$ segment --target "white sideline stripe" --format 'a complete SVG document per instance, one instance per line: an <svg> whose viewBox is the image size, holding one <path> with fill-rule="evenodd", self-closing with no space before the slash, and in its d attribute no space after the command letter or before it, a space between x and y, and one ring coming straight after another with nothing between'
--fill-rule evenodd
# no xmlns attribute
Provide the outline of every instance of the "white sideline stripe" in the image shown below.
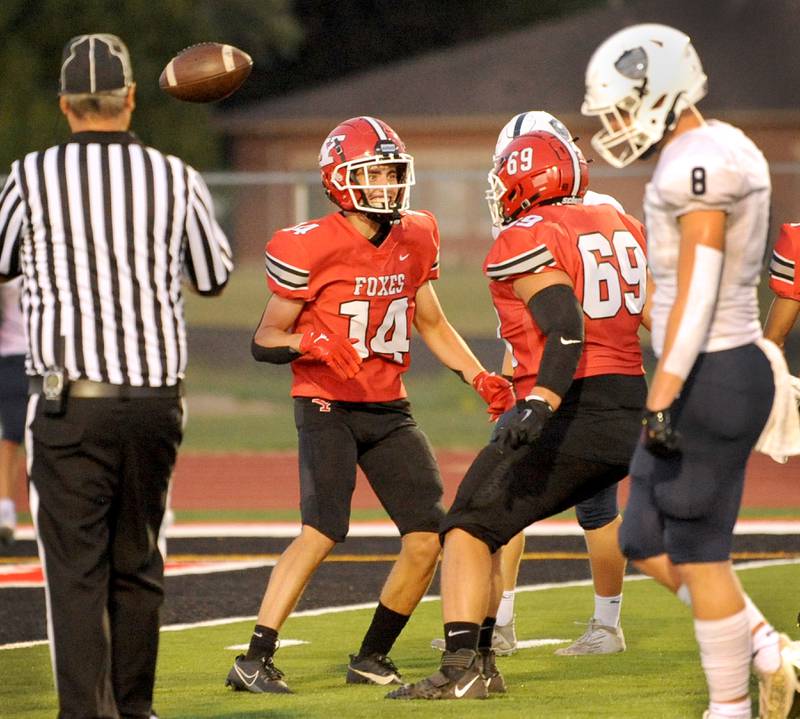
<svg viewBox="0 0 800 719"><path fill-rule="evenodd" d="M167 530L167 538L249 537L292 538L299 534L301 527L300 522L228 523L190 523L176 523ZM767 535L800 535L800 520L739 520L735 528L735 534L740 535L762 534ZM566 520L544 520L526 528L524 533L528 536L581 536L582 531L577 522ZM348 537L399 537L398 529L390 522L377 521L375 522L352 522ZM17 528L16 537L21 540L31 540L35 539L33 526L28 525Z"/></svg>
<svg viewBox="0 0 800 719"><path fill-rule="evenodd" d="M242 622L252 622L256 619L256 615L233 617L190 623L162 626L160 632L179 631L198 628L220 626ZM332 614L374 608L375 602L364 603L323 608L294 612L289 616L294 618ZM586 580L575 580L559 583L548 583L518 586L516 592L524 592L543 591L551 589L587 586L592 584L591 578ZM737 572L747 570L767 567L800 564L800 559L783 559L781 560L764 560L740 563L735 566ZM0 651L4 650L31 647L48 643L44 640L31 641L0 645ZM650 580L648 576L641 575L625 577L624 582ZM424 596L420 602L440 601L440 596Z"/></svg>
<svg viewBox="0 0 800 719"><path fill-rule="evenodd" d="M536 648L536 647L560 644L568 643L574 640L569 639L554 639L544 639L522 640L517 640L517 648L520 649Z"/></svg>
<svg viewBox="0 0 800 719"><path fill-rule="evenodd" d="M287 647L293 646L306 645L312 643L308 641L296 639L288 639L280 638L280 648L283 649ZM227 650L236 651L247 651L249 648L249 644L239 644L235 645L231 645L224 648Z"/></svg>

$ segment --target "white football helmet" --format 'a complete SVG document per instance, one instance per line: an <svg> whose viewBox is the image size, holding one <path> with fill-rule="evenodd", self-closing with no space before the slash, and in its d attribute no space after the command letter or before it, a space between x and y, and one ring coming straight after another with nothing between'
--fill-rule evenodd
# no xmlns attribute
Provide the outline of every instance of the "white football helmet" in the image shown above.
<svg viewBox="0 0 800 719"><path fill-rule="evenodd" d="M585 116L599 116L604 127L592 137L592 146L612 166L621 168L641 157L664 136L667 131L673 129L682 111L695 105L707 93L707 79L689 37L676 29L661 24L640 24L623 29L605 40L593 54L586 71L586 92L581 111Z"/></svg>
<svg viewBox="0 0 800 719"><path fill-rule="evenodd" d="M522 135L537 131L548 132L557 136L568 143L573 141L569 131L563 123L550 113L543 111L527 111L518 114L511 118L501 130L498 136L492 162L496 162L511 141Z"/></svg>

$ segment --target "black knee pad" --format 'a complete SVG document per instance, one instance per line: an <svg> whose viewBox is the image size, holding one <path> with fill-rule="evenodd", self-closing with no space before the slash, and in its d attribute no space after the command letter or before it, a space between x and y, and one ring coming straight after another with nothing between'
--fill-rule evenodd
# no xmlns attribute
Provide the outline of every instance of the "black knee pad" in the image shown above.
<svg viewBox="0 0 800 719"><path fill-rule="evenodd" d="M619 531L619 538L620 550L625 557L631 560L647 559L665 552L661 533L648 531L643 524L629 518L627 512Z"/></svg>
<svg viewBox="0 0 800 719"><path fill-rule="evenodd" d="M634 477L631 484L631 491L619 533L620 548L624 556L631 560L644 559L665 553L663 524L660 514L652 502L652 497L648 482L638 480Z"/></svg>
<svg viewBox="0 0 800 719"><path fill-rule="evenodd" d="M614 520L619 514L617 498L617 483L601 490L591 497L576 504L576 514L579 525L585 530L593 530L602 528Z"/></svg>
<svg viewBox="0 0 800 719"><path fill-rule="evenodd" d="M678 520L667 520L666 545L666 551L671 561L676 564L691 563L722 562L729 560L732 546L732 526L730 530L706 523Z"/></svg>

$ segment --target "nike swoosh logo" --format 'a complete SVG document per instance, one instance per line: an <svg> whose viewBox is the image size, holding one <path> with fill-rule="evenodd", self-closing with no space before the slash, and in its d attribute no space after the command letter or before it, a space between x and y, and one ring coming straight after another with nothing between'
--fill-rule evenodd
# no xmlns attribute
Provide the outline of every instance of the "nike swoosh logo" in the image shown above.
<svg viewBox="0 0 800 719"><path fill-rule="evenodd" d="M457 684L454 688L454 694L456 698L462 698L469 690L474 683L480 678L481 678L479 674L471 679L467 684L460 688Z"/></svg>
<svg viewBox="0 0 800 719"><path fill-rule="evenodd" d="M464 630L454 631L450 630L447 635L448 637L452 637L464 634L469 633L469 630Z"/></svg>
<svg viewBox="0 0 800 719"><path fill-rule="evenodd" d="M568 340L560 336L560 340L563 345L567 345L579 343L583 340L578 339Z"/></svg>
<svg viewBox="0 0 800 719"><path fill-rule="evenodd" d="M387 685L393 682L396 678L394 674L386 676L358 670L350 667L350 671L363 677L368 679L372 682L379 685Z"/></svg>
<svg viewBox="0 0 800 719"><path fill-rule="evenodd" d="M325 340L329 340L328 336L324 334L320 334L314 341L314 343ZM562 341L563 343L563 338Z"/></svg>
<svg viewBox="0 0 800 719"><path fill-rule="evenodd" d="M411 254L406 254L404 255L400 255L399 257L400 261L405 261L410 255Z"/></svg>
<svg viewBox="0 0 800 719"><path fill-rule="evenodd" d="M521 421L522 422L526 421L530 416L532 414L532 410L531 409L528 409L524 410L523 415Z"/></svg>
<svg viewBox="0 0 800 719"><path fill-rule="evenodd" d="M251 675L245 672L237 665L235 665L236 672L242 680L247 686L253 686L258 677L258 670Z"/></svg>
<svg viewBox="0 0 800 719"><path fill-rule="evenodd" d="M263 634L259 632L253 632L253 635L259 638L263 638Z"/></svg>

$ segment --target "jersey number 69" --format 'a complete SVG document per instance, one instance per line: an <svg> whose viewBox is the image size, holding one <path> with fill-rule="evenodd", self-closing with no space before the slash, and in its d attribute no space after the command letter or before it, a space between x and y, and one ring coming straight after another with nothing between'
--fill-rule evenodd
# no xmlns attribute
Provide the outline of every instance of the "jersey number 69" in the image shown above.
<svg viewBox="0 0 800 719"><path fill-rule="evenodd" d="M583 306L585 312L592 319L610 318L616 315L620 310L624 301L626 309L632 314L640 314L646 300L646 259L642 248L630 232L625 230L615 230L610 241L598 231L578 236L578 245L584 269ZM630 289L623 290L621 279Z"/></svg>

